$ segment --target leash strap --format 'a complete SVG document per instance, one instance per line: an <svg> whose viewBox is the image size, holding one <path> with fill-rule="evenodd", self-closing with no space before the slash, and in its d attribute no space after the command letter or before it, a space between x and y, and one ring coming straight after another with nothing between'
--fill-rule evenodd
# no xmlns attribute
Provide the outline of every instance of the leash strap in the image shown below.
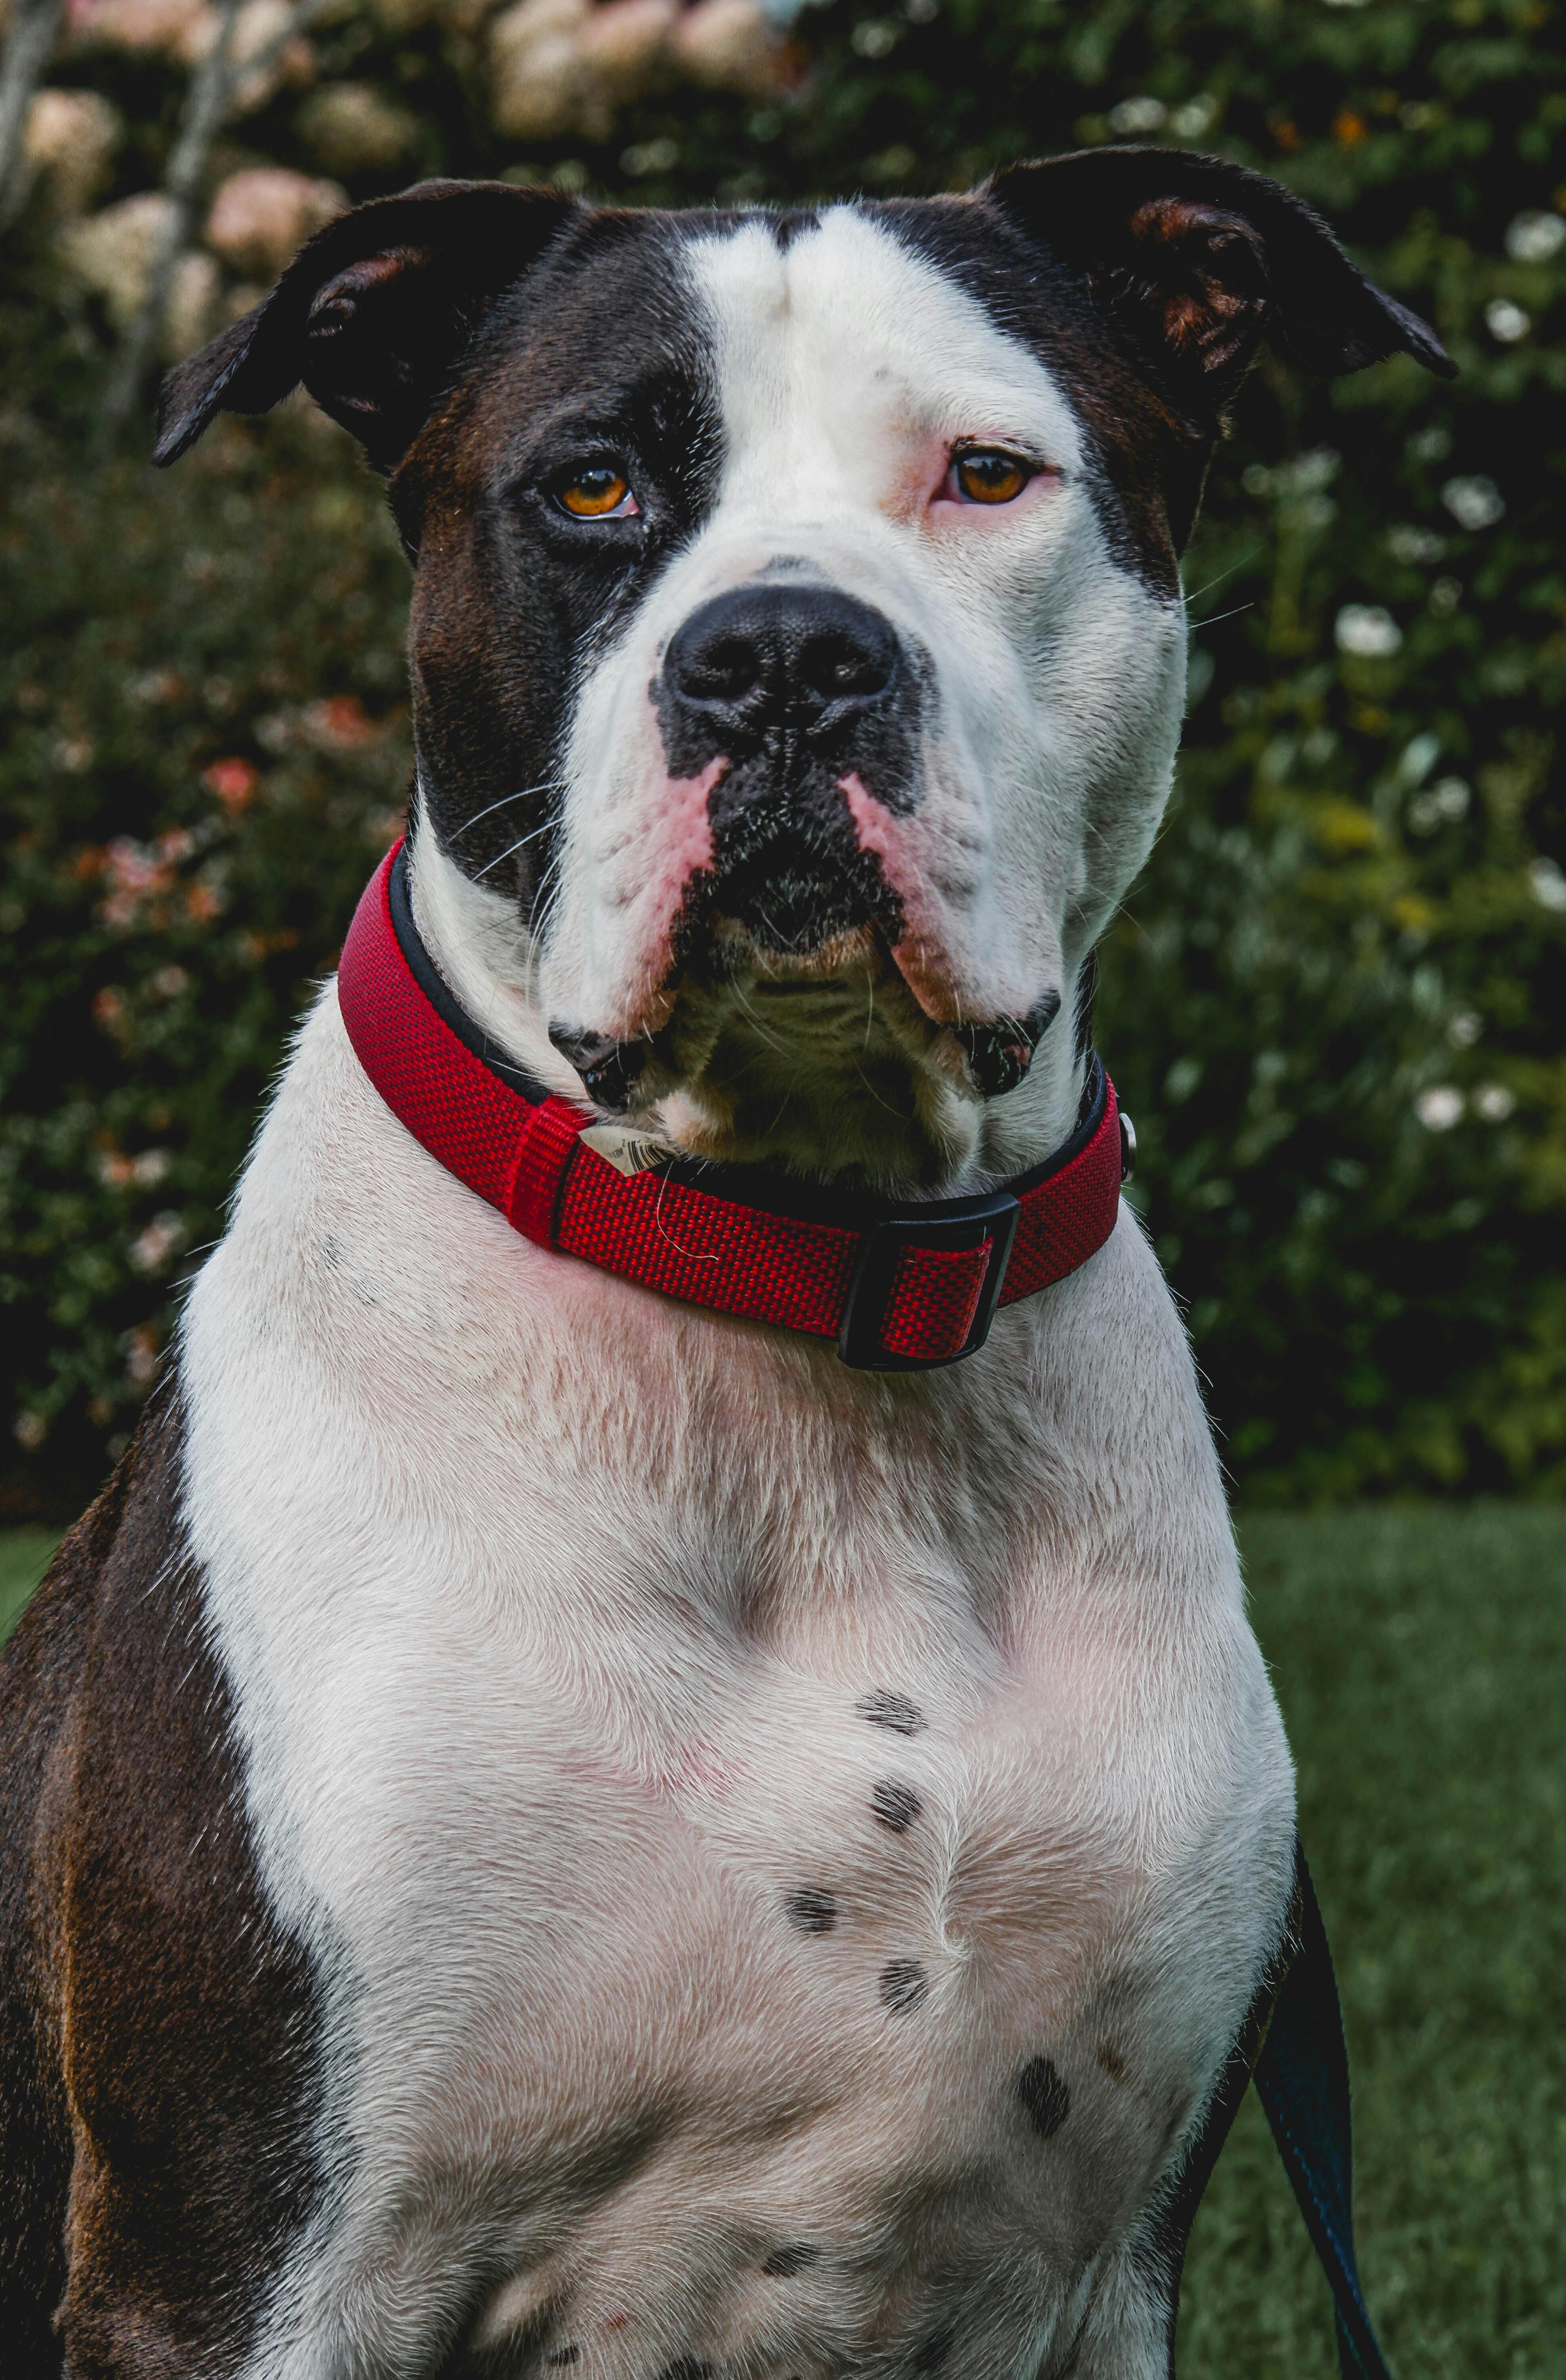
<svg viewBox="0 0 1566 2380"><path fill-rule="evenodd" d="M996 1309L1065 1278L1104 1245L1117 1220L1123 1167L1121 1123L1113 1087L1096 1056L1090 1069L1087 1111L1076 1133L1049 1158L995 1195L894 1208L889 1201L783 1182L748 1169L660 1164L626 1177L579 1137L593 1112L552 1095L507 1060L452 996L418 935L407 894L406 845L398 844L366 888L343 950L336 988L344 1021L359 1063L386 1103L425 1148L530 1239L665 1294L716 1310L837 1341L844 1361L858 1368L913 1371L953 1362L982 1345Z"/></svg>
<svg viewBox="0 0 1566 2380"><path fill-rule="evenodd" d="M1281 1985L1255 2067L1255 2083L1299 2207L1333 2293L1336 2338L1342 2380L1390 2380L1363 2299L1356 2261L1353 2216L1353 2159L1349 2072L1337 1987L1328 1940L1303 1848L1297 1844L1293 1922L1295 1954Z"/></svg>
<svg viewBox="0 0 1566 2380"><path fill-rule="evenodd" d="M1173 2376L1175 2320L1184 2252L1195 2214L1247 2086L1253 2080L1293 2190L1333 2295L1335 2333L1341 2380L1390 2380L1363 2299L1355 2254L1352 2204L1353 2163L1349 2074L1337 1987L1328 1940L1303 1847L1297 1838L1293 1890L1281 1949L1248 2013L1198 2137L1190 2152L1158 2229L1170 2283L1169 2373Z"/></svg>

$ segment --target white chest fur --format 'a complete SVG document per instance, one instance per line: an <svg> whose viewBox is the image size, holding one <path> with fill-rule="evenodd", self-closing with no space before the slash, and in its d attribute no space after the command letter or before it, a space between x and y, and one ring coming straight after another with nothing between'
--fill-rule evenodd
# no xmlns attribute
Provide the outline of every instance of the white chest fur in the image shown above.
<svg viewBox="0 0 1566 2380"><path fill-rule="evenodd" d="M185 1337L190 1527L251 1758L251 1807L270 1891L318 1950L330 1986L332 2060L321 2126L338 2180L315 2231L278 2280L256 2380L428 2372L466 2341L518 2373L572 2362L587 2380L924 2370L1033 2374L1079 2318L1103 2259L1126 2240L1232 2040L1280 1921L1290 1864L1292 1783L1276 1710L1248 1628L1206 1426L1172 1305L1130 1219L1083 1273L1003 1316L983 1357L920 1381L848 1375L830 1350L681 1308L525 1243L405 1136L356 1068L330 993L308 1026L223 1244L195 1288Z"/></svg>

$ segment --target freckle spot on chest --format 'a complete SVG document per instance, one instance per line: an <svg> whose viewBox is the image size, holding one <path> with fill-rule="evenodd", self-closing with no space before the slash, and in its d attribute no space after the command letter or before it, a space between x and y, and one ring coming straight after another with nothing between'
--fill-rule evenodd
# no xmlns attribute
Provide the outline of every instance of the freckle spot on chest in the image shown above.
<svg viewBox="0 0 1566 2380"><path fill-rule="evenodd" d="M890 1690L879 1690L862 1697L856 1706L857 1716L869 1723L906 1737L911 1737L920 1732L925 1723L922 1714L915 1704L905 1696Z"/></svg>
<svg viewBox="0 0 1566 2380"><path fill-rule="evenodd" d="M1124 2083L1127 2072L1126 2061L1121 2052L1109 2043L1099 2044L1096 2055L1097 2062L1111 2081L1118 2084Z"/></svg>
<svg viewBox="0 0 1566 2380"><path fill-rule="evenodd" d="M871 1792L871 1811L879 1823L895 1834L904 1833L919 1816L922 1805L918 1795L908 1784L893 1779L883 1779L877 1782Z"/></svg>
<svg viewBox="0 0 1566 2380"><path fill-rule="evenodd" d="M782 2244L764 2260L761 2269L768 2277L783 2278L792 2277L816 2263L819 2256L819 2249L813 2244L803 2242Z"/></svg>
<svg viewBox="0 0 1566 2380"><path fill-rule="evenodd" d="M790 1891L785 1897L784 1907L790 1924L804 1934L819 1936L831 1933L836 1924L837 1907L835 1897L830 1892L812 1887L802 1887Z"/></svg>
<svg viewBox="0 0 1566 2380"><path fill-rule="evenodd" d="M883 2004L891 2012L901 2013L916 2008L928 1997L929 1989L929 1978L922 1964L916 1960L904 1958L891 1961L882 1968L879 1980L879 1994Z"/></svg>
<svg viewBox="0 0 1566 2380"><path fill-rule="evenodd" d="M1038 2056L1029 2060L1019 2075L1016 2087L1019 2098L1038 2136L1047 2140L1061 2129L1069 2113L1070 2100L1068 2089L1054 2064L1048 2057Z"/></svg>

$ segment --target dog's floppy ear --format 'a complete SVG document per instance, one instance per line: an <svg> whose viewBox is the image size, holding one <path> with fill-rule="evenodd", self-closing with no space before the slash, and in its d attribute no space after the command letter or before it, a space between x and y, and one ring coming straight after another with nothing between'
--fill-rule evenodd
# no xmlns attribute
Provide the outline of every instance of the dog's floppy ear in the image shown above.
<svg viewBox="0 0 1566 2380"><path fill-rule="evenodd" d="M362 442L372 463L388 471L398 461L423 423L469 335L498 296L535 262L577 204L556 192L496 183L430 181L395 197L370 201L331 223L301 248L264 302L166 375L160 395L154 463L171 465L199 438L219 409L253 413L268 410L302 381L318 403Z"/></svg>
<svg viewBox="0 0 1566 2380"><path fill-rule="evenodd" d="M1336 376L1402 351L1446 378L1456 369L1429 327L1366 278L1317 214L1281 185L1236 164L1191 152L1138 146L1111 146L1007 169L989 187L989 195L1027 236L1086 273L1095 294L1140 349L1167 397L1194 433L1210 435L1264 336L1284 358L1311 373Z"/></svg>

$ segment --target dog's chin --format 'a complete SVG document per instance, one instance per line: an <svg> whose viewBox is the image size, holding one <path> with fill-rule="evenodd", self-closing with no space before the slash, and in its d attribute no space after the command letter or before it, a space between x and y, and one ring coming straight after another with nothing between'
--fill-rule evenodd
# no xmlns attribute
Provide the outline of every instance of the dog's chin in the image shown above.
<svg viewBox="0 0 1566 2380"><path fill-rule="evenodd" d="M875 926L852 925L804 948L782 946L747 925L718 914L709 923L698 961L686 965L625 1115L626 1137L706 1161L766 1166L810 1178L885 1189L936 1186L960 1173L977 1150L982 1103L955 1036L929 1019L914 998Z"/></svg>

